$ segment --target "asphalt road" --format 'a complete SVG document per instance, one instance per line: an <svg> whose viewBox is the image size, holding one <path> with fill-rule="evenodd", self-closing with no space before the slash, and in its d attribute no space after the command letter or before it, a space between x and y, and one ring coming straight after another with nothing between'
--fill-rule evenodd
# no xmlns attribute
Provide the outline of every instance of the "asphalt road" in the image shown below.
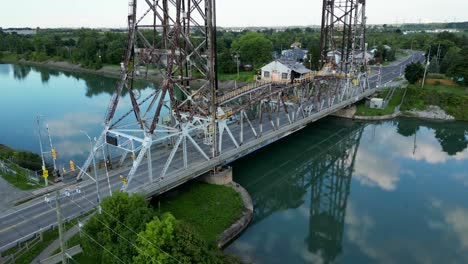
<svg viewBox="0 0 468 264"><path fill-rule="evenodd" d="M40 230L44 230L56 224L56 218L55 203L49 204L45 202L44 197L40 197L32 201L3 212L0 216L0 252L35 234ZM73 218L94 208L97 202L96 183L90 179L86 179L78 185L67 186L71 191L80 185L81 194L71 197L62 200L62 212L64 219ZM415 61L424 61L424 57L421 52L413 52L411 56L401 59L394 65L382 67L382 80L380 84L378 74L381 67L372 67L372 72L369 81L372 88L378 85L384 85L401 76L401 72L405 65ZM122 185L119 176L128 174L131 162L129 159L123 167L109 171L109 179L103 170L99 170L99 186L101 199L110 195L109 188L113 191L120 189ZM161 172L171 150L157 145L158 151L153 151L151 164L154 171ZM148 184L148 165L145 160L140 166L129 189L134 189ZM189 167L205 161L192 144L187 144L189 156ZM175 174L183 168L182 153L178 150L167 174ZM264 115L263 134L271 133L274 129L267 115ZM244 142L255 139L255 135L248 125L244 126ZM227 150L235 149L234 145L225 132L223 139L223 148ZM201 143L202 138L196 138L200 146L206 153L210 153L210 147ZM233 134L238 138L240 127L232 124L231 129ZM279 117L281 125L287 123L287 117L283 112ZM162 180L159 175L153 175L156 181ZM67 179L66 182L73 183L74 179ZM276 123L276 116L272 119Z"/></svg>

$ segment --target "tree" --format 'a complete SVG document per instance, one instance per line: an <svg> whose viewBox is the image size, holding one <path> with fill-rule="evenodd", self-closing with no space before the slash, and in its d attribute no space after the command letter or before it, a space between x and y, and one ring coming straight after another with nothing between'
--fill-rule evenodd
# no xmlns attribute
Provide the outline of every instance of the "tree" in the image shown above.
<svg viewBox="0 0 468 264"><path fill-rule="evenodd" d="M451 47L447 52L444 57L441 61L440 66L440 71L442 74L446 74L452 66L453 66L459 55L460 49L457 47Z"/></svg>
<svg viewBox="0 0 468 264"><path fill-rule="evenodd" d="M101 204L103 214L96 214L88 221L83 230L89 236L106 248L109 251L103 249L90 239L84 239L82 244L85 252L93 255L104 263L118 263L120 262L107 251L111 252L126 263L132 262L133 256L138 255L133 245L137 239L137 233L145 228L145 224L153 218L154 214L153 210L149 208L148 204L143 196L134 194L130 196L124 192L114 192L112 197L105 198Z"/></svg>
<svg viewBox="0 0 468 264"><path fill-rule="evenodd" d="M260 66L270 61L272 58L273 45L271 41L266 38L264 34L259 33L255 32L248 32L243 34L239 39L235 40L232 46L232 52L239 52L242 60L243 64L252 64L255 68Z"/></svg>
<svg viewBox="0 0 468 264"><path fill-rule="evenodd" d="M133 258L134 264L142 264L151 263L149 264L164 263L170 264L175 263L220 263L241 263L237 258L226 256L216 248L210 248L191 227L185 223L179 222L170 214L165 214L160 218L155 218L146 225L146 229L140 233L136 244L138 255Z"/></svg>
<svg viewBox="0 0 468 264"><path fill-rule="evenodd" d="M218 66L219 72L224 73L233 73L237 72L237 68L236 61L235 63L231 54L230 55L230 50L225 50L225 51L218 55Z"/></svg>
<svg viewBox="0 0 468 264"><path fill-rule="evenodd" d="M451 67L447 70L447 74L452 77L463 80L464 84L468 86L468 46L465 46L458 54L455 58Z"/></svg>
<svg viewBox="0 0 468 264"><path fill-rule="evenodd" d="M138 253L133 259L134 263L140 263L142 264L151 263L155 264L160 263L173 263L171 246L174 240L174 231L176 223L176 219L170 214L166 214L160 219L156 217L153 220L146 224L146 229L139 233L136 249ZM171 252L167 252L169 249Z"/></svg>
<svg viewBox="0 0 468 264"><path fill-rule="evenodd" d="M417 62L416 63L412 63L407 66L405 70L405 77L408 81L410 84L414 84L424 76L424 67L421 63Z"/></svg>

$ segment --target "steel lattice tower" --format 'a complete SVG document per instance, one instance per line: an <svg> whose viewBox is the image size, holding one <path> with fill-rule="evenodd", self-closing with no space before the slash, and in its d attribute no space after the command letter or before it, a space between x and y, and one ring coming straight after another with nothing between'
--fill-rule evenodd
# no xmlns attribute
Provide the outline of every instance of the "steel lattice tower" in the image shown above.
<svg viewBox="0 0 468 264"><path fill-rule="evenodd" d="M121 149L123 144L117 144L117 140L127 142L126 153L138 153L128 178L129 183L145 156L151 161L151 146L158 132L165 133L182 134L186 136L177 145L183 144L185 155L188 135L187 124L202 122L212 133L216 134L216 102L217 86L216 63L216 25L215 0L131 0L129 4L128 27L128 39L122 65L122 76L114 93L105 116L105 128L92 151L96 153L103 144L118 145ZM164 78L159 89L146 98L140 99L139 91L134 86L135 79L147 76L149 69L159 69ZM116 118L116 112L123 89L128 89L131 101L132 109L122 116ZM162 121L163 108L167 107L169 101L171 120ZM136 121L133 125L122 125L122 121L133 114ZM217 156L216 135L212 135L212 156ZM83 167L84 171L90 166L91 154ZM83 171L77 176L80 180L85 172ZM152 170L149 166L150 177L152 181Z"/></svg>
<svg viewBox="0 0 468 264"><path fill-rule="evenodd" d="M353 73L365 70L366 63L365 59L366 43L365 45L366 12L366 0L323 0L321 35L321 65L323 66L328 63L332 63L336 70L346 73ZM342 60L333 62L330 57L330 53L334 54L339 54ZM362 53L363 57L362 62L355 62L356 55Z"/></svg>

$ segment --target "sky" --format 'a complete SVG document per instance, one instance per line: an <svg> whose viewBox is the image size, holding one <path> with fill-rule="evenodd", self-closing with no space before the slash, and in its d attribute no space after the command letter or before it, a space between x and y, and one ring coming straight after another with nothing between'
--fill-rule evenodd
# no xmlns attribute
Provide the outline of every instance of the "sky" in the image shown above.
<svg viewBox="0 0 468 264"><path fill-rule="evenodd" d="M11 27L39 27L43 28L70 27L82 27L105 28L125 27L129 0L42 0L38 1L24 0L0 0L0 27L6 28ZM320 25L322 0L291 0L287 1L271 0L217 0L218 26L241 27L264 26L297 26ZM468 0L461 0L368 0L367 5L368 24L393 24L421 22L457 22L468 21ZM144 0L138 1L144 4Z"/></svg>

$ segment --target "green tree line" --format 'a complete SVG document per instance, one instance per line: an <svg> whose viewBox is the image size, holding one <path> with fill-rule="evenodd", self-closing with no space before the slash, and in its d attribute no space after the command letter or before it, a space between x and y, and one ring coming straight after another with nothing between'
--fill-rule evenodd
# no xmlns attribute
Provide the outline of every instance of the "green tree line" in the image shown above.
<svg viewBox="0 0 468 264"><path fill-rule="evenodd" d="M15 54L20 59L37 61L56 60L68 61L88 68L99 69L105 64L119 64L124 53L127 36L124 31L110 31L106 32L89 29L80 29L76 30L39 30L35 36L25 36L12 33L7 34L0 31L0 60L3 53ZM281 31L269 29L258 31L229 32L223 31L217 31L218 70L221 73L236 73L238 57L240 65L252 65L255 70L274 59L272 53L288 49L293 42L302 42L302 48L309 50L309 57L304 64L312 69L318 69L320 56L320 30L311 28L291 28ZM391 61L396 59L395 51L402 49L424 50L431 59L431 65L430 72L446 74L452 77L467 78L468 64L468 40L465 34L444 32L437 34L430 34L425 32L404 34L401 29L385 25L381 27L368 29L366 41L370 49L377 48L375 54L377 61ZM392 50L385 50L384 45L390 46Z"/></svg>

